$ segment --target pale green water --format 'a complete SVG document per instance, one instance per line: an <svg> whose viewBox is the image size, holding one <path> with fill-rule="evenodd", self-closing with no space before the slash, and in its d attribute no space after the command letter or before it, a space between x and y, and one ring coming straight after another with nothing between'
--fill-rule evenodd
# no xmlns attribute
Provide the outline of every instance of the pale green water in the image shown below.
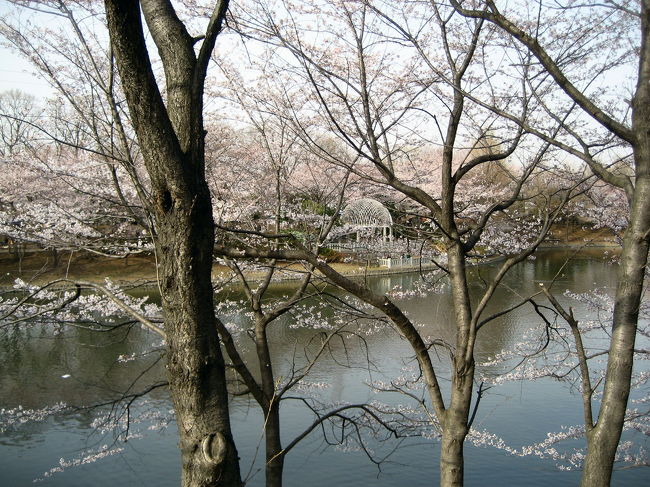
<svg viewBox="0 0 650 487"><path fill-rule="evenodd" d="M136 353L150 337L143 332L127 336L101 336L76 329L58 338L43 332L0 334L0 409L22 405L33 409L62 401L71 404L88 404L113 397L114 391L127 389L141 369L114 362L115 355ZM322 435L314 434L288 456L285 471L285 486L402 486L437 486L437 442L419 438L405 441L380 471L359 452L343 452L324 446ZM549 380L511 383L492 388L482 401L475 425L497 433L515 447L543 440L547 431L556 431L563 425L579 424L582 417L580 401L566 384ZM79 413L9 429L0 435L0 487L31 485L33 479L57 464L60 457L72 458L81 450L111 441L93 433L91 413ZM179 457L173 424L168 430L128 442L123 453L86 466L69 469L46 480L43 485L62 486L175 486L179 479ZM551 460L513 457L499 450L466 446L466 486L509 486L576 485L580 473L558 471ZM256 406L243 397L232 400L233 421L244 477L251 471L250 485L263 485L263 473L254 474L260 468L263 451L255 454L263 421ZM325 393L329 401L373 401L379 398L364 385L369 373L361 368L340 367L340 354L323 358L311 378L331 385ZM507 307L538 288L538 282L552 280L568 254L553 251L515 268L492 308ZM593 287L612 287L615 281L614 269L597 253L576 258L566 267L554 286L558 295L565 289L583 293ZM509 348L536 319L530 308L521 308L481 332L477 353L478 360ZM396 377L403 366L411 364L409 347L393 333L381 333L365 337L369 353L377 370L372 375L376 379ZM450 339L449 295L407 299L401 303L413 320L423 324L423 334ZM282 326L272 332L277 375L288 372L290 357L314 336L311 330ZM287 441L312 419L300 408L289 403L283 407L283 433ZM614 485L639 486L650 485L650 469L625 470L615 474ZM371 283L379 290L388 290L398 284L408 289L418 275L375 277ZM171 408L165 391L151 393L151 407L166 411ZM397 444L376 445L378 453ZM490 268L476 269L484 277L489 276ZM480 279L473 284L473 291L480 291ZM446 370L445 357L441 357L440 370ZM362 363L361 359L352 357L352 364ZM163 376L160 366L155 374ZM249 358L252 351L244 347ZM393 396L384 400L397 401Z"/></svg>

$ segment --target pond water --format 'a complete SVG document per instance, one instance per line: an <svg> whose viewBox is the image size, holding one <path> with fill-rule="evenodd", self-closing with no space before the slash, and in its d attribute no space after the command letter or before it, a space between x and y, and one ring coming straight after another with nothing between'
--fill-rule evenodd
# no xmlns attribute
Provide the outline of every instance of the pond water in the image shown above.
<svg viewBox="0 0 650 487"><path fill-rule="evenodd" d="M86 405L111 400L117 391L138 390L138 378L144 364L149 369L148 380L165 377L156 355L136 363L117 363L115 357L149 349L154 338L143 331L100 335L73 328L58 336L41 329L0 334L0 408L42 408L62 401L70 405ZM322 432L312 434L288 455L285 468L285 486L402 486L437 486L439 442L420 437L371 445L377 457L393 452L378 468L360 451L343 451L326 445ZM134 408L134 416L150 414L150 419L132 429L147 434L121 445L122 452L89 464L67 469L41 481L46 486L179 486L180 462L174 423L166 429L147 433L147 424L170 412L171 405L164 389L156 389ZM492 387L481 402L474 426L496 433L515 448L536 443L565 426L580 424L582 416L580 399L569 383L548 379L510 382ZM97 431L94 412L82 410L6 428L0 434L0 485L10 487L30 485L63 459L83 458L83 452L110 443L112 438ZM310 376L311 381L327 383L328 387L319 392L325 401L379 401L408 404L408 398L376 393L367 386L370 379L389 381L414 365L408 345L390 330L363 337L373 366L370 378L357 346L345 345L352 355L344 365L339 351L324 357ZM575 255L560 251L545 252L513 269L492 305L493 310L511 306L523 296L536 292L540 283L556 279L553 289L560 296L566 289L579 294L596 287L611 293L615 282L615 270L607 256L597 252ZM466 446L466 486L513 486L578 485L579 472L558 470L553 460L511 455L493 447ZM243 396L231 400L234 433L247 485L260 486L264 484L261 435L263 420L255 404ZM539 320L530 307L522 307L481 330L477 351L478 362L510 348ZM423 334L453 340L448 291L443 287L440 294L402 299L400 304L414 321L422 325ZM298 327L289 319L272 330L276 375L289 374L292 362L314 336L313 330ZM286 444L312 420L310 414L289 400L282 408L283 433ZM398 286L409 290L422 278L416 274L373 277L369 284L383 292ZM613 485L642 486L650 485L650 468L634 468L615 472ZM494 267L474 268L473 292L478 293ZM449 365L442 353L437 366L443 377ZM574 306L577 317L587 310L563 297L565 304ZM242 342L245 356L251 358L252 348ZM503 371L494 367L484 370L489 373ZM569 449L580 444L567 443Z"/></svg>

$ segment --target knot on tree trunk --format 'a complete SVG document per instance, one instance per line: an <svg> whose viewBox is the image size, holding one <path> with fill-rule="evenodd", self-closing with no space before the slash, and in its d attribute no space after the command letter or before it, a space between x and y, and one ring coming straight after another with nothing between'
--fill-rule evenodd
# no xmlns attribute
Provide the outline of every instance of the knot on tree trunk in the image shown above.
<svg viewBox="0 0 650 487"><path fill-rule="evenodd" d="M172 195L168 189L164 189L164 190L158 193L156 200L158 206L160 211L165 214L169 212L172 208L173 204Z"/></svg>
<svg viewBox="0 0 650 487"><path fill-rule="evenodd" d="M205 436L201 441L201 451L204 459L208 464L215 465L219 465L225 460L228 445L226 439L222 433L218 432L214 432Z"/></svg>

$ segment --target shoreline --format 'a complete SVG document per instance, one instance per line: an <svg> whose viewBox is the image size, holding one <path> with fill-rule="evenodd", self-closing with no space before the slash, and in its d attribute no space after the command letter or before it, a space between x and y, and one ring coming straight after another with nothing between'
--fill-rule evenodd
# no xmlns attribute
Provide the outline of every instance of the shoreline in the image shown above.
<svg viewBox="0 0 650 487"><path fill-rule="evenodd" d="M107 279L120 286L147 288L157 288L154 256L150 255L135 255L117 258L101 257L89 253L73 252L58 257L58 265L54 267L49 251L27 251L21 259L11 259L7 252L0 255L0 289L7 291L13 289L15 280L19 278L36 285L43 285L58 279L65 279L103 283ZM331 263L332 267L345 276L354 279L390 275L409 274L419 272L431 272L441 269L434 264L388 268L376 266L366 266L358 264ZM597 242L569 242L540 246L536 252L579 250L580 252L616 250L621 248L616 242L599 241ZM277 272L273 282L291 282L299 280L304 273L300 264L288 264ZM240 284L230 269L224 265L217 264L213 265L213 283L230 280L234 285ZM471 266L494 263L505 258L505 254L479 258L471 258L467 264ZM247 278L252 281L264 280L263 270L245 272Z"/></svg>

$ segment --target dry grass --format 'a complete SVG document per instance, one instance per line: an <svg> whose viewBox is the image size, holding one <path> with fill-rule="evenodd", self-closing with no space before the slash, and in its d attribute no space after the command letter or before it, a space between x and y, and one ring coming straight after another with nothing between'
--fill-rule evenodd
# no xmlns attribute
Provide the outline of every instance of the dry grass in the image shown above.
<svg viewBox="0 0 650 487"><path fill-rule="evenodd" d="M26 251L23 256L17 256L3 249L0 253L0 287L11 286L17 277L35 284L42 284L62 278L95 282L102 282L107 278L115 282L156 281L155 256L143 254L120 258L112 258L96 255L86 252L73 252L59 253L56 257L52 252L39 250ZM280 264L284 272L277 274L286 278L298 278L304 270L304 266L297 264ZM364 268L356 264L333 263L335 269L345 274L356 274L363 273ZM232 274L228 267L216 264L213 268L214 277L226 277ZM249 273L251 278L262 278L264 271Z"/></svg>
<svg viewBox="0 0 650 487"><path fill-rule="evenodd" d="M130 281L155 279L156 273L155 263L153 257L149 255L135 255L124 258L109 258L84 252L67 252L56 255L48 251L29 251L20 257L7 252L0 253L0 286L8 286L17 278L21 278L26 281L39 284L62 278L100 282L107 277L115 281Z"/></svg>

